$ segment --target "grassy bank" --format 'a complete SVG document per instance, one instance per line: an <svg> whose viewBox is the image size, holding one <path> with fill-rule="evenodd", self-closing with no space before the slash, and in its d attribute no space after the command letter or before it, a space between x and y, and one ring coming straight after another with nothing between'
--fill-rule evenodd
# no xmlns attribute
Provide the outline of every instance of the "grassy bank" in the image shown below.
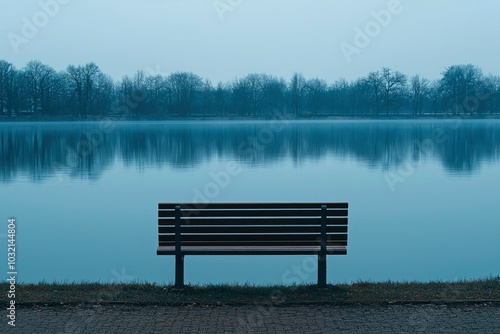
<svg viewBox="0 0 500 334"><path fill-rule="evenodd" d="M404 283L386 282L379 283L361 282L350 284L329 285L326 289L318 289L315 285L283 286L211 285L203 286L188 286L180 290L172 287L146 283L118 284L85 283L73 284L17 284L16 289L16 303L23 305L72 305L85 303L92 304L111 304L116 303L174 305L239 305L246 304L279 305L310 304L354 305L406 303L455 303L491 301L500 302L500 277L472 281L419 283L413 282ZM9 287L5 282L0 285L1 290L7 292ZM2 294L3 303L7 303L7 294Z"/></svg>

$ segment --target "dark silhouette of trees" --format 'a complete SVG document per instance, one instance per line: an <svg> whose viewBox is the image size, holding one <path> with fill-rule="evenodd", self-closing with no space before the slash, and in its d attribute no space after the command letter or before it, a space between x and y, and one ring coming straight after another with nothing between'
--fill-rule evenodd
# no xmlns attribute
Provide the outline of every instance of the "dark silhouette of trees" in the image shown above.
<svg viewBox="0 0 500 334"><path fill-rule="evenodd" d="M305 78L301 73L294 73L289 81L267 74L251 73L242 78L215 84L191 72L176 72L169 75L149 75L142 70L130 77L126 76L116 83L92 62L82 66L69 65L65 71L57 72L49 66L35 60L28 62L24 68L17 69L7 61L0 60L0 116L29 115L37 119L53 116L62 116L83 119L87 118L118 117L136 119L203 118L245 118L268 119L282 115L293 118L318 118L335 116L352 117L399 117L495 115L500 113L500 77L492 75L485 76L479 68L473 65L453 65L444 70L440 79L431 81L418 75L409 78L403 73L386 67L351 82L341 78L331 84L319 78Z"/></svg>
<svg viewBox="0 0 500 334"><path fill-rule="evenodd" d="M468 65L456 65L449 67L443 72L443 76L440 82L439 91L445 107L452 110L454 115L462 114L468 112L473 113L478 111L479 106L475 105L473 106L468 104L468 99L476 95L477 91L481 88L483 76L481 70L470 64Z"/></svg>
<svg viewBox="0 0 500 334"><path fill-rule="evenodd" d="M371 102L369 108L375 116L378 116L380 112L380 108L382 103L383 85L382 77L379 71L369 73L367 78L363 80L367 83L371 90Z"/></svg>
<svg viewBox="0 0 500 334"><path fill-rule="evenodd" d="M192 73L186 72L176 72L167 77L166 81L168 100L168 109L173 116L189 116L193 113L196 101L199 97L203 84L202 78Z"/></svg>
<svg viewBox="0 0 500 334"><path fill-rule="evenodd" d="M480 114L490 114L498 113L498 109L500 105L500 77L490 75L484 79L484 84L480 92L478 93L483 99L481 106L482 107L478 109Z"/></svg>
<svg viewBox="0 0 500 334"><path fill-rule="evenodd" d="M215 115L220 117L224 117L229 115L229 110L231 98L231 87L228 85L224 85L223 83L219 82L214 92L214 101Z"/></svg>
<svg viewBox="0 0 500 334"><path fill-rule="evenodd" d="M276 77L267 75L263 75L262 79L263 79L262 97L261 112L263 112L266 117L270 117L275 116L277 112L283 110L285 107L285 98L287 86L285 81Z"/></svg>
<svg viewBox="0 0 500 334"><path fill-rule="evenodd" d="M17 74L15 69L13 65L3 60L0 60L0 114L5 114L9 117L11 116L14 110L14 92L15 78Z"/></svg>
<svg viewBox="0 0 500 334"><path fill-rule="evenodd" d="M398 112L403 105L404 104L407 91L407 77L403 74L397 71L393 71L388 68L383 68L380 74L380 78L382 82L382 97L385 110L387 116L391 110L397 112Z"/></svg>
<svg viewBox="0 0 500 334"><path fill-rule="evenodd" d="M48 102L50 101L50 97L54 82L56 72L50 67L41 63L40 61L30 61L24 69L24 74L29 95L29 100L32 110L35 115L41 115L49 109Z"/></svg>
<svg viewBox="0 0 500 334"><path fill-rule="evenodd" d="M324 80L315 78L307 81L306 86L306 107L309 115L319 116L325 109L327 96L327 84Z"/></svg>
<svg viewBox="0 0 500 334"><path fill-rule="evenodd" d="M302 75L298 73L294 73L291 80L289 88L290 93L291 97L291 103L294 117L298 117L302 115L303 97L305 93L306 85L306 81Z"/></svg>
<svg viewBox="0 0 500 334"><path fill-rule="evenodd" d="M351 87L349 83L345 79L341 78L334 83L331 88L331 92L330 96L331 102L331 110L334 115L344 116L353 114L353 110L352 105L350 100L351 92Z"/></svg>
<svg viewBox="0 0 500 334"><path fill-rule="evenodd" d="M422 115L424 108L424 104L429 98L429 80L425 78L420 78L420 75L416 75L411 78L410 83L410 98L412 110L412 115Z"/></svg>
<svg viewBox="0 0 500 334"><path fill-rule="evenodd" d="M371 85L366 79L361 79L351 84L351 92L349 95L349 99L352 106L353 114L356 116L367 116L373 112L371 107L372 95L372 89Z"/></svg>
<svg viewBox="0 0 500 334"><path fill-rule="evenodd" d="M248 101L250 108L250 115L255 117L258 115L257 113L260 108L261 100L262 102L263 93L264 79L262 75L256 74L250 74L245 77L244 82L247 92Z"/></svg>
<svg viewBox="0 0 500 334"><path fill-rule="evenodd" d="M89 115L104 115L109 108L113 94L113 83L111 78L103 73L95 63L90 63L84 66L80 66L76 67L72 65L68 67L67 74L70 82L69 93L72 104L73 114L85 119Z"/></svg>
<svg viewBox="0 0 500 334"><path fill-rule="evenodd" d="M145 99L146 107L150 114L155 115L160 114L165 106L165 102L166 88L164 82L164 78L160 75L153 76L146 77L145 86L146 94Z"/></svg>

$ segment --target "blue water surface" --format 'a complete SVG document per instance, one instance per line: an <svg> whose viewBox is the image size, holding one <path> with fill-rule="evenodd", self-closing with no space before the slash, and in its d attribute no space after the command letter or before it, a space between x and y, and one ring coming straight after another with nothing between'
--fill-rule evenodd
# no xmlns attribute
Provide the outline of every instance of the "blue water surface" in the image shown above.
<svg viewBox="0 0 500 334"><path fill-rule="evenodd" d="M5 272L7 272L7 218L16 217L18 280L25 282L75 282L86 281L117 282L142 281L164 283L172 282L174 277L174 256L157 256L157 202L179 202L202 201L219 202L348 201L350 206L348 256L328 256L328 282L336 283L370 280L418 281L471 279L500 275L500 122L495 120L405 121L281 121L252 122L132 122L22 123L0 124L0 217L5 223L0 235ZM203 284L208 283L271 284L314 283L317 277L315 256L186 256L185 282Z"/></svg>

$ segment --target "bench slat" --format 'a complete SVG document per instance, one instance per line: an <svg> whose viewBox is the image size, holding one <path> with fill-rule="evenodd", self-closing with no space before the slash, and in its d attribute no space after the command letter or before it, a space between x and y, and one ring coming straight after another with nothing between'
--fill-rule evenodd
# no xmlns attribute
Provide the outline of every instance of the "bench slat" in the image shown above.
<svg viewBox="0 0 500 334"><path fill-rule="evenodd" d="M321 231L321 225L315 226L218 226L214 225L210 226L201 226L183 225L181 228L181 232L184 236L185 233L211 233L222 234L231 233L235 234L248 233L315 233L319 235ZM327 226L327 233L347 233L348 229L347 226ZM175 234L175 226L168 226L166 227L159 227L157 231L161 234L170 233Z"/></svg>
<svg viewBox="0 0 500 334"><path fill-rule="evenodd" d="M290 209L281 209L271 210L267 209L259 210L250 210L245 209L241 210L181 210L181 217L256 217L321 217L321 209L300 209L296 210ZM342 209L327 209L327 217L347 217L349 211ZM159 217L175 217L175 210L165 210L163 211L159 211Z"/></svg>
<svg viewBox="0 0 500 334"><path fill-rule="evenodd" d="M183 234L180 242L189 241L233 241L237 242L250 241L315 241L319 244L319 234L244 234ZM328 234L327 238L330 240L342 241L347 240L347 233L340 233L338 234ZM163 235L159 235L159 241L175 241L175 234L165 234Z"/></svg>
<svg viewBox="0 0 500 334"><path fill-rule="evenodd" d="M327 208L348 209L348 203L344 202L318 203L320 202L292 203L287 202L285 203L158 203L158 209L162 210L168 209L173 210L179 204L183 210L184 208L191 209L238 209L242 208L249 209L267 209L274 208L278 209L293 208L321 208L322 205L327 205Z"/></svg>
<svg viewBox="0 0 500 334"><path fill-rule="evenodd" d="M232 240L230 241L185 241L182 243L182 247L189 246L205 246L209 247L228 246L236 246L234 247L245 246L318 246L320 242L311 240L307 241L299 241L295 240L291 241L286 241L281 240L277 241L264 241L260 240L246 241L242 241ZM327 242L327 246L347 246L347 240L331 240ZM169 241L159 241L159 246L175 246L175 242Z"/></svg>
<svg viewBox="0 0 500 334"><path fill-rule="evenodd" d="M204 247L186 246L188 247L183 247L182 252L189 255L239 255L243 254L250 255L289 255L318 254L320 250L320 246L283 246L277 247L255 246L243 246L233 247L229 246L211 247ZM327 254L336 255L347 255L347 248L342 246L329 246L327 249ZM157 255L175 255L175 247L161 246L157 250Z"/></svg>
<svg viewBox="0 0 500 334"><path fill-rule="evenodd" d="M288 217L280 218L233 218L229 217L219 218L194 218L181 218L181 225L234 225L241 226L245 225L249 226L254 225L309 225L320 225L321 221L317 218L312 218L308 217L304 218L292 218ZM326 223L328 225L348 225L348 217L328 217ZM175 225L175 218L158 218L158 226L171 226Z"/></svg>

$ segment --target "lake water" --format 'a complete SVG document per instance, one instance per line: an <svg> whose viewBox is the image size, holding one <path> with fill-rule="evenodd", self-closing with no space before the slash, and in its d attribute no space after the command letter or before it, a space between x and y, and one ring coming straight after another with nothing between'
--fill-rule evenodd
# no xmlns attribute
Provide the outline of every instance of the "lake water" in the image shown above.
<svg viewBox="0 0 500 334"><path fill-rule="evenodd" d="M350 206L348 256L328 256L328 282L337 282L397 280L416 281L480 278L500 274L500 120L456 121L279 121L268 122L161 122L29 123L0 124L0 217L5 223L0 235L3 268L7 267L6 227L9 216L17 219L17 255L18 279L24 282L123 281L172 282L174 277L174 256L157 256L157 202L209 201L213 202L276 201L348 201ZM248 283L252 284L311 283L316 281L315 259L307 256L186 256L185 282L196 283ZM232 173L227 181L217 183L214 178L229 169Z"/></svg>

